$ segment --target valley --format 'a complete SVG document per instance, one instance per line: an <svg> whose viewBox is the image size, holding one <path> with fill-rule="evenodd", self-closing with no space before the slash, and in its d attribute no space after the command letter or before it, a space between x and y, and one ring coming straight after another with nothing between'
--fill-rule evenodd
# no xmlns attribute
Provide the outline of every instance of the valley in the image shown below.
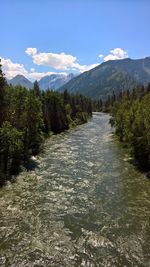
<svg viewBox="0 0 150 267"><path fill-rule="evenodd" d="M37 166L35 169L28 172L24 171L18 176L16 183L9 184L0 191L0 229L0 264L2 267L11 266L19 267L24 266L28 267L33 266L62 266L66 267L75 266L88 266L92 267L101 266L139 266L148 267L150 264L150 256L149 252L150 240L150 213L149 209L150 197L150 190L149 181L128 162L129 155L112 134L112 129L109 123L110 115L99 113L94 113L92 119L87 123L76 128L52 137L46 142L44 151L34 159Z"/></svg>

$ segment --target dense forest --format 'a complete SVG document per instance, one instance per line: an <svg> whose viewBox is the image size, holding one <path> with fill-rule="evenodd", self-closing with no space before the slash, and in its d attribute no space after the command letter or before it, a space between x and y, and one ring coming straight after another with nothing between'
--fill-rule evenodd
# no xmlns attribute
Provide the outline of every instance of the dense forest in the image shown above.
<svg viewBox="0 0 150 267"><path fill-rule="evenodd" d="M119 138L119 140L123 142L126 146L130 148L131 154L134 158L137 165L144 171L150 172L150 83L147 87L139 86L130 91L128 90L122 94L117 97L113 94L107 101L104 106L104 110L105 109L109 110L112 116L111 120L111 124L115 127L115 131Z"/></svg>
<svg viewBox="0 0 150 267"><path fill-rule="evenodd" d="M8 85L3 73L0 64L0 185L2 185L9 179L19 171L21 164L27 164L31 156L37 154L40 150L45 137L48 137L50 133L56 134L68 129L73 126L87 122L88 118L92 115L92 110L95 111L109 112L112 116L111 121L112 126L115 127L115 131L119 138L130 150L132 155L141 169L148 171L150 170L150 84L147 86L137 86L132 90L123 91L118 94L114 92L105 99L101 99L92 101L88 98L78 93L74 95L69 94L67 90L62 93L49 90L41 91L37 81L35 81L32 89L28 89L24 87Z"/></svg>
<svg viewBox="0 0 150 267"><path fill-rule="evenodd" d="M31 155L35 155L40 151L43 140L52 132L56 134L68 129L73 126L86 122L92 114L92 103L89 99L79 94L71 95L66 90L62 93L55 92L49 90L41 91L36 80L34 84L33 89L29 90L25 87L8 85L5 78L0 65L0 185L4 184L6 180L11 179L10 177L18 172L21 164L27 163L31 156Z"/></svg>
<svg viewBox="0 0 150 267"><path fill-rule="evenodd" d="M118 94L113 93L112 95L108 95L107 100L101 100L103 99L93 101L93 111L106 112L110 113L112 117L110 121L111 125L115 128L115 131L120 140L125 146L129 148L130 152L139 168L143 170L148 172L148 176L150 176L150 125L150 83L146 86L140 85L130 90L123 91Z"/></svg>

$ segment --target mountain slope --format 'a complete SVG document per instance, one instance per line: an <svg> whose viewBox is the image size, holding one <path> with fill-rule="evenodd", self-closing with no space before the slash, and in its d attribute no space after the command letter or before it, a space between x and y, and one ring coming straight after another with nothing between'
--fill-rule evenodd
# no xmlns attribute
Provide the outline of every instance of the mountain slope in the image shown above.
<svg viewBox="0 0 150 267"><path fill-rule="evenodd" d="M43 90L45 90L49 88L50 89L56 90L60 87L62 86L74 77L74 75L72 73L68 75L62 74L54 74L46 76L40 79L41 80L37 83L39 83L39 87Z"/></svg>
<svg viewBox="0 0 150 267"><path fill-rule="evenodd" d="M65 84L72 79L75 75L71 73L67 75L63 74L55 74L44 76L44 77L40 79L38 83L41 90L45 90L49 88L50 89L57 90L57 89ZM7 79L7 81L8 83L14 85L12 86L20 85L27 88L31 88L33 87L33 83L27 79L27 78L22 75L18 75L16 76L10 80Z"/></svg>
<svg viewBox="0 0 150 267"><path fill-rule="evenodd" d="M129 58L122 60L109 61L109 65L113 66L111 67L116 67L121 70L126 71L130 76L134 77L137 81L141 83L146 84L149 82L150 78L150 57L147 57L143 59L139 59L133 60Z"/></svg>
<svg viewBox="0 0 150 267"><path fill-rule="evenodd" d="M32 88L33 86L32 82L30 82L27 78L22 75L18 75L16 76L10 80L9 79L8 83L14 85L12 86L20 85L27 88Z"/></svg>
<svg viewBox="0 0 150 267"><path fill-rule="evenodd" d="M139 83L147 84L150 80L150 56L149 58L134 60L128 58L121 60L117 60L109 61L105 62L93 69L83 73L78 76L74 78L59 89L59 91L63 91L67 87L68 91L73 93L77 91L87 96L94 98L106 97L107 95L112 93L112 91L118 92L132 87Z"/></svg>

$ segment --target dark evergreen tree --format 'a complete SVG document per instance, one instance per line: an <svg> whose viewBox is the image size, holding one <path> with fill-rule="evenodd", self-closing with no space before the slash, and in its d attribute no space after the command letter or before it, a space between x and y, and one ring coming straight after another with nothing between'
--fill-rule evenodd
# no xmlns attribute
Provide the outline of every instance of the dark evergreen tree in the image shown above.
<svg viewBox="0 0 150 267"><path fill-rule="evenodd" d="M41 95L41 91L38 83L37 80L36 80L33 85L33 91L34 91L36 95L40 97Z"/></svg>
<svg viewBox="0 0 150 267"><path fill-rule="evenodd" d="M4 120L5 112L5 98L4 100L5 96L5 91L6 81L4 75L2 71L1 58L0 61L0 128Z"/></svg>
<svg viewBox="0 0 150 267"><path fill-rule="evenodd" d="M119 137L120 141L123 141L125 145L129 147L133 156L140 167L144 170L149 171L150 169L150 93L142 86L138 86L132 90L130 96L127 90L125 97L118 101L117 101L111 110L112 117L111 122L114 127L115 125L116 133Z"/></svg>
<svg viewBox="0 0 150 267"><path fill-rule="evenodd" d="M14 87L6 83L0 64L0 185L4 184L6 180L10 178L12 174L16 174L19 169L20 164L27 163L31 155L36 155L40 150L44 136L52 132L56 134L67 129L72 126L86 122L88 118L92 115L92 107L90 99L78 94L74 95L70 95L67 90L62 94L48 90L44 92L41 92L37 81L34 82L33 89L29 90L23 87L19 86Z"/></svg>

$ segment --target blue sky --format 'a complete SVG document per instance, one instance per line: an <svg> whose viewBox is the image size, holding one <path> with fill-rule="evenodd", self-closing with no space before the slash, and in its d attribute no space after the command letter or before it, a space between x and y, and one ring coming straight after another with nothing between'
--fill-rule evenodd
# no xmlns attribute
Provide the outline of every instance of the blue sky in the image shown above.
<svg viewBox="0 0 150 267"><path fill-rule="evenodd" d="M71 72L83 72L91 68L104 61L111 59L119 59L127 57L134 58L142 58L150 55L150 30L149 26L150 0L0 0L1 14L1 30L0 57L2 58L3 70L10 79L18 73L22 74L32 80L54 72L68 73Z"/></svg>

